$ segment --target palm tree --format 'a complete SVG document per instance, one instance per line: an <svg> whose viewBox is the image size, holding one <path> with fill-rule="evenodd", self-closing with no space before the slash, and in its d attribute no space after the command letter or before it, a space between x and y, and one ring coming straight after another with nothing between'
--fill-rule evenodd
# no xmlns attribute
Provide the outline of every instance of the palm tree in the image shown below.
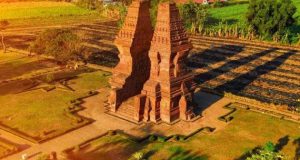
<svg viewBox="0 0 300 160"><path fill-rule="evenodd" d="M0 28L1 36L1 40L3 51L5 54L6 52L6 46L4 42L4 35L3 31L6 29L9 24L10 23L6 20L1 20L0 23Z"/></svg>

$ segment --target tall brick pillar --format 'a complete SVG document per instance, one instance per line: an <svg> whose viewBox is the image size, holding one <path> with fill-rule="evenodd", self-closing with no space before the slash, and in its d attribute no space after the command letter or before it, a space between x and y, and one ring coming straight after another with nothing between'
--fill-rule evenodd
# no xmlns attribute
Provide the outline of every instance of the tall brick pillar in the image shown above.
<svg viewBox="0 0 300 160"><path fill-rule="evenodd" d="M149 10L149 1L145 0L134 0L128 9L128 13L123 26L119 32L116 38L115 43L119 51L119 57L120 61L118 65L114 68L112 77L110 83L112 88L109 101L110 105L110 109L112 112L116 112L121 103L129 98L139 94L143 87L143 85L149 77L150 67L150 60L148 56L148 52L150 47L150 43L153 35L153 29L151 25L150 15Z"/></svg>
<svg viewBox="0 0 300 160"><path fill-rule="evenodd" d="M189 52L192 47L184 30L182 21L181 21L178 9L174 3L163 3L159 5L158 10L157 21L153 37L151 43L151 47L149 53L151 63L150 76L149 80L145 84L142 92L146 97L150 110L150 121L156 122L160 120L169 123L180 118L186 120L188 119L183 117L191 117L185 114L192 114L190 106L187 104L192 104L191 97L185 97L192 95L193 90L191 88L193 76L190 71L188 71L184 63Z"/></svg>

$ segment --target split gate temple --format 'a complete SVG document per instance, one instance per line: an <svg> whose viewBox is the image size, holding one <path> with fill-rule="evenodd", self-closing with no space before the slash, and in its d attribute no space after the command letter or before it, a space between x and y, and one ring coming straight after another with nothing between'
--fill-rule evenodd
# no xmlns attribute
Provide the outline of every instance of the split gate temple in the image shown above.
<svg viewBox="0 0 300 160"><path fill-rule="evenodd" d="M192 72L187 69L185 65L185 61L189 52L192 47L185 32L179 13L178 9L174 3L163 3L159 5L158 10L156 26L154 32L151 23L149 10L150 2L146 0L134 0L128 9L128 14L125 20L124 25L121 29L114 43L118 46L120 62L113 70L113 75L110 81L112 89L110 95L109 101L110 113L119 117L124 118L130 121L139 122L162 122L171 123L178 120L190 120L195 116L193 112L194 104L193 99L194 85Z"/></svg>

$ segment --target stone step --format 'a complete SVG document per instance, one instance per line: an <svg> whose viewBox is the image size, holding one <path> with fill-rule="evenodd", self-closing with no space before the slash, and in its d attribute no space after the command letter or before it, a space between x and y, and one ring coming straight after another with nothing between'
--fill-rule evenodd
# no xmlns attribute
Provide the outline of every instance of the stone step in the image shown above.
<svg viewBox="0 0 300 160"><path fill-rule="evenodd" d="M122 105L118 108L118 109L116 113L130 118L131 118L131 120L134 115L134 110L133 106L128 105L124 104Z"/></svg>

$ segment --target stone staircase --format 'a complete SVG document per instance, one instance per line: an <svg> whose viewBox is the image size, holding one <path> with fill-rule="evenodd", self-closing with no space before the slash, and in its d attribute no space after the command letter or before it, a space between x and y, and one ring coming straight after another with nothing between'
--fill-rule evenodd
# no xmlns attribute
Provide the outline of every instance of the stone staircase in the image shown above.
<svg viewBox="0 0 300 160"><path fill-rule="evenodd" d="M134 98L131 98L121 104L115 113L112 113L113 115L128 121L131 122L135 123L136 124L140 124L140 122L139 122L133 118L135 114L134 102Z"/></svg>

